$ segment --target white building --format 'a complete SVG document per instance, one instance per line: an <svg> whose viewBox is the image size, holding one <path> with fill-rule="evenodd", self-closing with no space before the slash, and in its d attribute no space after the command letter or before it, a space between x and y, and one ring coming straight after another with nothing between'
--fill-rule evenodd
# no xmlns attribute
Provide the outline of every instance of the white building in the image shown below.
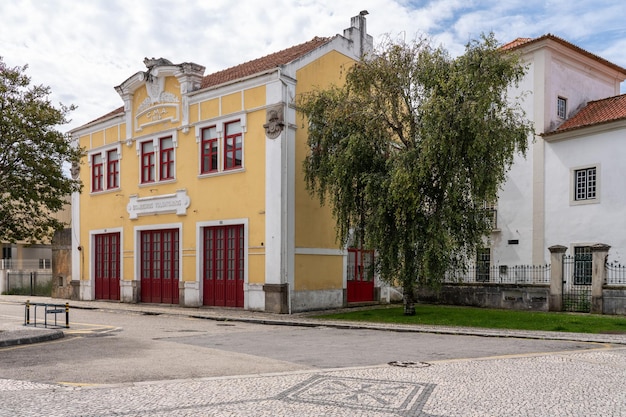
<svg viewBox="0 0 626 417"><path fill-rule="evenodd" d="M626 202L626 194L620 188L626 169L620 162L620 156L626 153L626 143L619 137L626 135L624 112L626 100L619 96L620 83L626 79L625 69L553 35L549 34L535 39L521 38L506 45L502 49L521 54L528 67L527 74L514 95L524 94L523 105L527 118L534 122L536 135L530 141L526 157L517 156L499 196L497 204L497 226L491 236L491 247L480 253L477 260L484 265L537 265L550 263L549 246L562 245L568 247L568 253L574 254L576 247L586 247L596 243L612 245L611 255L617 257L626 252L626 237L622 234L626 220L620 210ZM610 117L591 116L587 124L570 124L570 120L577 120L584 114L609 105L621 106L621 115L614 120Z"/></svg>
<svg viewBox="0 0 626 417"><path fill-rule="evenodd" d="M626 94L589 102L582 110L562 124L559 128L544 135L545 147L545 241L548 246L560 244L566 246L571 254L584 252L587 247L600 243L610 245L610 260L624 262L626 258L626 216L624 210L626 206L626 165L624 161L626 150Z"/></svg>

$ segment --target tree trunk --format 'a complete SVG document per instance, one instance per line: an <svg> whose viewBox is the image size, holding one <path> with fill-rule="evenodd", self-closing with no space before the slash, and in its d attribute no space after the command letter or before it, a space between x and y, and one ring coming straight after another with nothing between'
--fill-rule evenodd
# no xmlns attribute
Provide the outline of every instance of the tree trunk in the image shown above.
<svg viewBox="0 0 626 417"><path fill-rule="evenodd" d="M403 297L404 305L404 316L415 316L415 304L414 289L412 285L408 286L411 288L406 288L407 286L405 285Z"/></svg>

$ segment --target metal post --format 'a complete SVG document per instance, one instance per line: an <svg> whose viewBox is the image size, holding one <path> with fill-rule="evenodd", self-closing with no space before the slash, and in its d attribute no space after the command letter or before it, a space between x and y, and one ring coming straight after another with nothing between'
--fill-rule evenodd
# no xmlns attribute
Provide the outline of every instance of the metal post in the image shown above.
<svg viewBox="0 0 626 417"><path fill-rule="evenodd" d="M67 302L66 301L65 308L66 322L65 327L68 328L69 328L69 303Z"/></svg>
<svg viewBox="0 0 626 417"><path fill-rule="evenodd" d="M25 325L29 325L30 323L30 304L29 300L26 300L25 307Z"/></svg>

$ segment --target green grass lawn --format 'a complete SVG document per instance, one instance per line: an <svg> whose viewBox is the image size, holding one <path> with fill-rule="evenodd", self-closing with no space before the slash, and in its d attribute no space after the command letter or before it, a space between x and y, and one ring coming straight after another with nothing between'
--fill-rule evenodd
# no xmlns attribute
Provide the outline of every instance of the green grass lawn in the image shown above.
<svg viewBox="0 0 626 417"><path fill-rule="evenodd" d="M343 313L319 315L314 317L338 320L345 320L384 323L437 325L472 327L507 329L532 330L587 333L603 333L626 334L626 317L620 316L597 315L573 313L538 312L493 309L453 306L415 304L416 316L404 316L402 307L393 306L352 311Z"/></svg>

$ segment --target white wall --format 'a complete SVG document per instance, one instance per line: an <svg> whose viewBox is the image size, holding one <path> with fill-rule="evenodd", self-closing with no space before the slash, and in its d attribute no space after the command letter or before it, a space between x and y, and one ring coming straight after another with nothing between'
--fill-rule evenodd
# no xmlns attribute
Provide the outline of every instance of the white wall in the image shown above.
<svg viewBox="0 0 626 417"><path fill-rule="evenodd" d="M553 161L547 161L547 145L541 136L530 138L526 158L517 155L499 194L498 207L498 231L491 234L492 264L540 264L549 262L548 247L556 243L548 238L548 227L552 231L554 217L547 217L548 206L554 211L554 203L547 189L548 180L553 185ZM537 135L554 129L564 121L557 116L557 96L565 97L568 102L568 118L589 101L605 98L619 94L618 76L602 64L559 43L549 40L532 45L523 51L523 61L528 65L527 73L518 88L509 90L509 97L523 96L522 106L528 119L534 123ZM519 244L509 244L509 240L517 240ZM563 219L559 219L562 225L567 222ZM580 155L585 155L585 151L580 151Z"/></svg>
<svg viewBox="0 0 626 417"><path fill-rule="evenodd" d="M626 151L626 127L621 129L596 133L546 144L546 157L545 161L546 177L546 242L548 246L559 244L568 247L570 254L573 250L573 246L600 243L611 245L609 260L626 261L626 190L624 186L626 175L626 165L623 161L623 156ZM597 172L598 190L598 203L577 205L571 203L572 169L594 165L599 164Z"/></svg>

